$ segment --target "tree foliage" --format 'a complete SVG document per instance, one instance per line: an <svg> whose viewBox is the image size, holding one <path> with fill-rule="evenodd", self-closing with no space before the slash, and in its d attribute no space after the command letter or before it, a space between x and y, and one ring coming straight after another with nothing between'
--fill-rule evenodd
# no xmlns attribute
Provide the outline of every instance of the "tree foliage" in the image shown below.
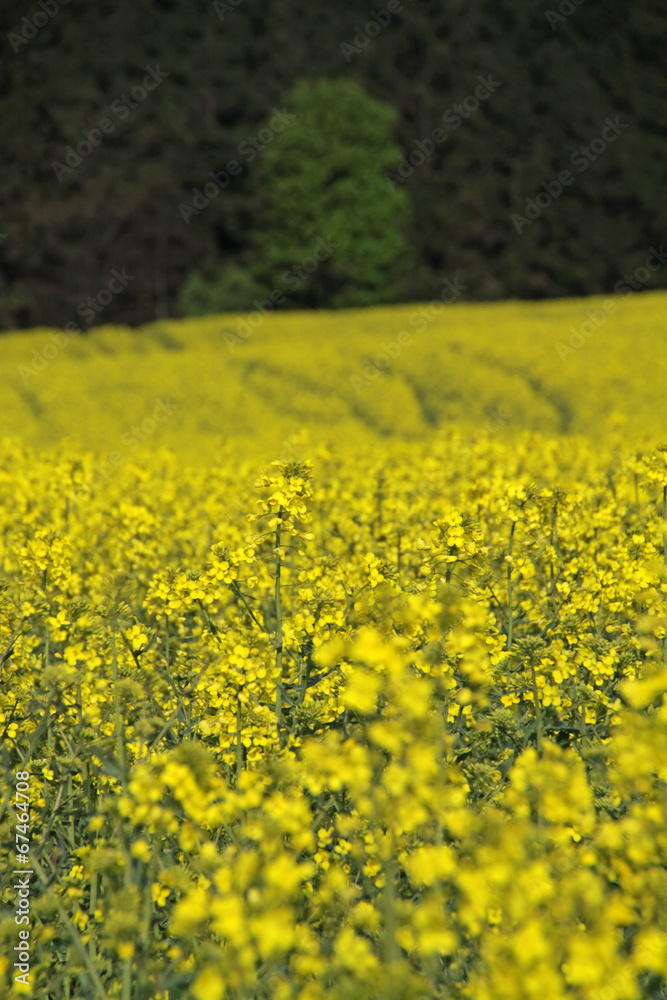
<svg viewBox="0 0 667 1000"><path fill-rule="evenodd" d="M667 97L663 45L667 12L651 0L567 5L568 17L548 18L543 4L514 0L408 3L380 30L365 31L377 6L363 0L334 4L300 0L244 0L220 16L209 0L142 0L120 7L109 0L77 5L73 0L13 52L9 40L0 69L0 109L3 121L3 182L0 197L0 319L3 328L76 322L78 305L107 286L112 269L125 267L135 280L98 315L96 322L138 323L176 312L179 293L193 270L209 279L231 264L254 269L265 254L267 226L267 171L249 143L302 79L355 80L376 100L393 106L397 114L393 137L405 162L438 127L448 135L420 165L402 171L401 185L411 200L414 265L405 271L405 296L423 300L436 296L444 277L463 281L470 299L558 297L606 292L644 261L651 246L659 247L667 228L663 164L667 155L664 108ZM178 209L233 160L241 170L188 224ZM107 116L116 126L75 168L58 176L54 166ZM512 221L567 168L575 180L519 233ZM606 119L618 117L629 126L581 171L570 160L600 136ZM143 82L149 66L170 74L122 119L111 107ZM490 73L501 86L456 126L456 111ZM7 31L15 35L31 12L22 1L9 0L3 9ZM651 288L667 287L667 268L651 276Z"/></svg>
<svg viewBox="0 0 667 1000"><path fill-rule="evenodd" d="M277 134L264 153L270 202L269 237L267 243L267 264L276 279L294 264L315 256L318 267L294 294L315 306L364 305L387 300L407 261L409 252L402 226L409 218L409 201L406 192L389 184L382 173L400 159L400 149L391 138L395 117L394 109L371 98L356 81L341 79L300 82L287 102L296 119ZM328 246L319 245L319 256L330 255L318 261L318 241L328 240Z"/></svg>

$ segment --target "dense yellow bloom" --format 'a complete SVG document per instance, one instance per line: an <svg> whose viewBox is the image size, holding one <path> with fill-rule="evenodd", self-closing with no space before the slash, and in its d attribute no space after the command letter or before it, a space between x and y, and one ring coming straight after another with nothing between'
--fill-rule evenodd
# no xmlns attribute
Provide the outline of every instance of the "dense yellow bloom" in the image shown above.
<svg viewBox="0 0 667 1000"><path fill-rule="evenodd" d="M127 384L127 421L137 421L147 392L172 392L180 407L117 461L82 450L85 445L116 448L126 430L110 412L103 420L83 393L78 444L68 412L59 414L73 441L34 452L15 440L0 444L0 721L9 761L30 772L29 810L2 815L5 833L29 823L34 875L31 950L36 995L71 995L78 979L112 998L134 988L155 999L188 993L198 1000L269 996L282 1000L446 997L455 1000L592 1000L657 995L667 978L667 451L658 441L667 412L663 385L667 355L654 349L665 296L637 296L606 326L604 350L593 340L564 364L544 358L582 303L464 307L398 360L402 365L356 395L348 371L406 319L401 308L345 318L360 336L336 341L341 316L319 315L321 354L303 352L313 317L277 315L247 345L247 390L220 394L221 372L236 372L241 358L220 357L220 319L166 325L182 339L176 361L157 351L151 332L97 331L52 363L53 376L31 389L50 415L60 387L104 367L104 348L117 350ZM628 396L626 424L606 420L608 386L623 377ZM28 413L9 382L5 396L10 430ZM6 873L21 865L21 836L1 848ZM7 357L20 363L21 338L7 337ZM1 985L11 997L11 965L0 964ZM206 401L216 405L216 428L205 427ZM3 902L12 914L17 900L8 881ZM49 433L27 416L27 436ZM17 778L7 763L4 786L13 791ZM194 386L202 393L202 408L187 403Z"/></svg>

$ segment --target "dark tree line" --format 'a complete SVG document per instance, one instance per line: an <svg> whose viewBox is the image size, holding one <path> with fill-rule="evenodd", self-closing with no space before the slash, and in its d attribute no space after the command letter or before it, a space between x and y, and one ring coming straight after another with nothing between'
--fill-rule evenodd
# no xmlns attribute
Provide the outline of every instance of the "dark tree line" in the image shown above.
<svg viewBox="0 0 667 1000"><path fill-rule="evenodd" d="M422 0L332 3L319 0L137 0L131 4L75 0L8 0L4 3L0 98L3 127L3 182L0 193L0 322L3 328L80 323L86 301L108 287L114 269L133 276L96 317L96 322L140 323L177 312L180 291L193 270L212 277L224 266L251 267L267 225L267 181L261 131L300 79L349 76L398 112L393 137L402 154L385 183L404 187L411 201L411 263L399 286L404 299L425 299L437 295L445 278L459 279L471 299L558 297L608 291L667 237L664 173L667 160L667 85L664 50L667 8L653 0L543 3L532 0ZM195 216L183 212L215 174L224 178L230 160L241 167ZM667 268L654 272L650 287L667 287Z"/></svg>

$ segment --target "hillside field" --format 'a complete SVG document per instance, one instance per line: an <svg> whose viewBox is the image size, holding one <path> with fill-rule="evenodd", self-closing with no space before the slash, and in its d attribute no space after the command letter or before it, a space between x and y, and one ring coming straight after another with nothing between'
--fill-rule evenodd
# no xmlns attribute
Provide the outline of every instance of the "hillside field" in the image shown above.
<svg viewBox="0 0 667 1000"><path fill-rule="evenodd" d="M665 998L667 966L667 295L643 293L599 299L485 305L429 304L348 312L282 313L157 322L140 329L102 327L76 337L45 329L2 336L0 468L0 730L2 738L0 993L63 1000L631 1000Z"/></svg>
<svg viewBox="0 0 667 1000"><path fill-rule="evenodd" d="M529 429L548 434L575 433L601 443L616 413L626 418L629 437L644 440L667 429L667 296L663 293L630 294L599 298L538 303L462 304L425 303L421 305L356 311L279 313L160 322L138 329L102 327L74 336L41 330L4 335L0 390L3 402L3 432L33 446L51 444L68 437L75 446L100 452L126 450L121 437L149 417L158 400L169 400L176 408L151 434L151 447L165 445L193 460L211 461L212 448L240 446L242 451L268 458L292 434L306 430L318 439L352 443L390 436L411 440L456 426L472 432L482 429L491 416L509 434Z"/></svg>

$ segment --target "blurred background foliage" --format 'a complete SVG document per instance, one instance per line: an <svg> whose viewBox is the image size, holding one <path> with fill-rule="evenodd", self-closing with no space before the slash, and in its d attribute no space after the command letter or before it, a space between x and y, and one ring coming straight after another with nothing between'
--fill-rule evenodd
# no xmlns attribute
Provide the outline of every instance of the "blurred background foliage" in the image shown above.
<svg viewBox="0 0 667 1000"><path fill-rule="evenodd" d="M465 283L467 299L542 298L602 293L639 264L667 232L667 203L663 196L667 141L664 47L667 8L650 1L570 4L571 14L548 17L547 0L407 0L378 33L363 28L387 4L349 0L344 4L294 0L245 0L232 4L195 0L138 0L130 5L72 0L15 51L9 40L38 9L24 0L3 4L4 57L0 70L0 105L4 126L4 168L0 202L0 325L5 329L76 322L78 305L107 286L112 269L124 268L135 277L125 294L115 295L98 321L135 324L171 315L246 309L278 288L285 292L282 308L329 307L430 299L438 294L445 276ZM575 181L533 222L518 233L510 217L567 168ZM80 163L58 181L54 165L106 116L116 126ZM575 151L600 135L607 116L630 126L580 173L570 162ZM282 287L283 274L313 253L313 244L328 235L341 246L297 287ZM396 185L383 175L441 127L448 138ZM443 123L443 114L473 95L482 75L501 84L458 128ZM182 210L232 159L241 166L223 190L186 222ZM169 75L122 119L109 109L157 66ZM266 144L259 138L277 110L297 117ZM651 288L667 287L664 267L651 278Z"/></svg>

